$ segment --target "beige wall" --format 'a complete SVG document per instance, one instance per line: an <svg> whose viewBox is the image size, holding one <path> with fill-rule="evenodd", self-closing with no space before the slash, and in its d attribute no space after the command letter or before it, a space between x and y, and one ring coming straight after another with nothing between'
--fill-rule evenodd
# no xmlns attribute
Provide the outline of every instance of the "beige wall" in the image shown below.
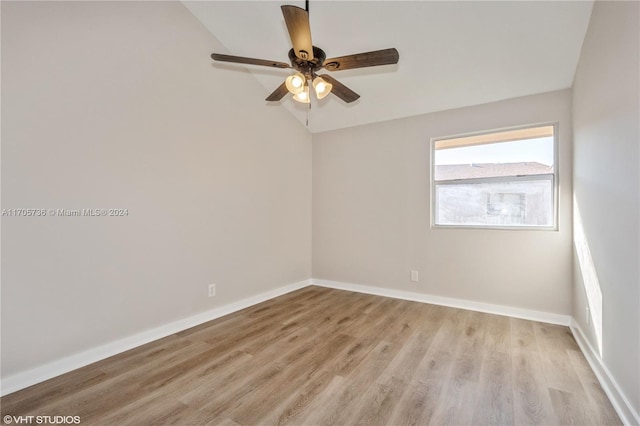
<svg viewBox="0 0 640 426"><path fill-rule="evenodd" d="M568 315L571 311L572 256L571 249L571 92L566 90L466 108L447 111L318 134L313 139L313 278L369 285ZM560 190L559 231L430 229L429 144L431 138L542 122L559 122L559 158ZM410 270L419 270L420 282L410 282Z"/></svg>
<svg viewBox="0 0 640 426"><path fill-rule="evenodd" d="M636 2L596 2L593 11L574 82L573 115L574 137L574 187L576 204L582 218L583 230L576 229L576 234L583 232L593 262L591 266L581 266L576 255L573 316L596 350L599 346L594 321L586 322L587 290L592 283L599 287L602 297L602 360L629 400L636 413L640 413L640 194L640 89L639 80L640 24L640 4ZM592 267L594 274L587 272Z"/></svg>
<svg viewBox="0 0 640 426"><path fill-rule="evenodd" d="M2 377L7 376L77 352L284 285L310 278L311 236L311 135L281 108L264 106L265 90L249 74L214 68L209 53L223 48L179 2L132 2L14 3L2 1L2 208L128 208L129 216L104 218L82 217L2 218ZM217 282L218 297L207 299L207 284Z"/></svg>

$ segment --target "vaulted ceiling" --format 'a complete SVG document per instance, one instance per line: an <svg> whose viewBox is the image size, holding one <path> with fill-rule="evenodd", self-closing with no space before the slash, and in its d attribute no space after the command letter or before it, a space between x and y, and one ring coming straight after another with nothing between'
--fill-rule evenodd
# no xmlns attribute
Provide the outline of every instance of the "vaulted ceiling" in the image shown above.
<svg viewBox="0 0 640 426"><path fill-rule="evenodd" d="M331 57L394 47L399 51L401 61L396 65L332 72L333 76L362 96L358 101L348 105L332 95L320 101L313 99L310 111L288 95L276 106L286 109L304 124L308 119L308 129L313 133L454 108L479 104L571 87L592 7L593 1L447 1L312 1L309 8L313 44L321 48ZM280 4L291 4L305 8L302 0L284 1L200 1L183 3L224 46L228 54L286 62L291 44L280 8ZM253 66L215 64L227 72L234 72L233 67L249 69L265 90L254 95L263 100L293 71Z"/></svg>

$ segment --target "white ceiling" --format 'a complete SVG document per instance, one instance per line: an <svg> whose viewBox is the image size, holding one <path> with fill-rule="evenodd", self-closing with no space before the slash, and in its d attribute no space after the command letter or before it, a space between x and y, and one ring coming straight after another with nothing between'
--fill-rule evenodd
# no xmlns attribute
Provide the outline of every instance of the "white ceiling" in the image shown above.
<svg viewBox="0 0 640 426"><path fill-rule="evenodd" d="M310 1L310 19L313 44L323 49L329 58L349 54L394 47L399 51L400 59L397 65L332 72L333 76L362 96L358 101L348 105L333 95L312 103L308 127L311 132L319 132L550 91L571 87L581 48L593 5L593 1L450 1L446 2L414 1ZM226 48L228 54L286 62L291 45L280 8L281 3L304 7L304 0L277 1L199 1L183 3ZM255 97L263 99L277 87L292 70L218 63L227 72L234 72L232 68L247 68L266 89ZM288 110L303 124L307 119L307 108L287 95L278 105Z"/></svg>

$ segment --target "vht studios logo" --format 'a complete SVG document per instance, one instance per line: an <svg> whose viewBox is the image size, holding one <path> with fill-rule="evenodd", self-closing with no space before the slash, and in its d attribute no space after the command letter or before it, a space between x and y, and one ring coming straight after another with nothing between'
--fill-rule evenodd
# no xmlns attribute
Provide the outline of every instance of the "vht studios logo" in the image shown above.
<svg viewBox="0 0 640 426"><path fill-rule="evenodd" d="M80 416L67 416L57 415L53 416L45 415L39 415L19 416L5 415L3 418L3 422L8 425L9 424L80 424L81 422Z"/></svg>

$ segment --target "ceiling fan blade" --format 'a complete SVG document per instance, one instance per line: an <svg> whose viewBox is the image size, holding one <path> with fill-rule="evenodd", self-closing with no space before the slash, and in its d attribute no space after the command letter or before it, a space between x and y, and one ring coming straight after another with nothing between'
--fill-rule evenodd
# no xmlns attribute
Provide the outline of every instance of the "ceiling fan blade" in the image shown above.
<svg viewBox="0 0 640 426"><path fill-rule="evenodd" d="M314 58L308 12L301 8L289 5L283 5L281 8L288 30L296 57L303 60L311 60Z"/></svg>
<svg viewBox="0 0 640 426"><path fill-rule="evenodd" d="M332 77L328 75L324 74L319 76L329 83L333 85L331 92L347 103L353 102L360 98L360 95L350 89Z"/></svg>
<svg viewBox="0 0 640 426"><path fill-rule="evenodd" d="M324 64L324 68L330 71L344 70L358 68L392 64L396 64L399 59L399 52L394 48L386 49L349 55L325 60Z"/></svg>
<svg viewBox="0 0 640 426"><path fill-rule="evenodd" d="M213 60L218 61L256 65L272 67L279 68L290 68L289 64L282 62L242 57L222 54L213 53L211 56Z"/></svg>
<svg viewBox="0 0 640 426"><path fill-rule="evenodd" d="M279 87L274 90L265 100L268 101L278 101L282 99L288 92L288 90L284 81Z"/></svg>

